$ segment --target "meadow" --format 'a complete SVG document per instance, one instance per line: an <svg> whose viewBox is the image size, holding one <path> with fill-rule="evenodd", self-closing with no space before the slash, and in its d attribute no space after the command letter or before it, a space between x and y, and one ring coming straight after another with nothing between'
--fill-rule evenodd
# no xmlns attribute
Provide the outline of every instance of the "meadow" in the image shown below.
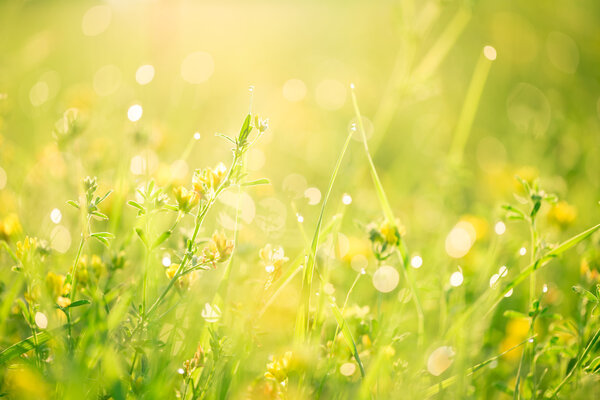
<svg viewBox="0 0 600 400"><path fill-rule="evenodd" d="M586 399L600 398L600 5L594 0L506 2L487 0L318 1L0 0L0 398L15 399Z"/></svg>

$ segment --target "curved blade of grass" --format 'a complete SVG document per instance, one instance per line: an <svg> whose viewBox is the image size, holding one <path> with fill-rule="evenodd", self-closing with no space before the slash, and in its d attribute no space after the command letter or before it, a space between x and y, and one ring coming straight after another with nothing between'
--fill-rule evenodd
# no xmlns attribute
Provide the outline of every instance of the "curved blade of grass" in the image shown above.
<svg viewBox="0 0 600 400"><path fill-rule="evenodd" d="M310 299L312 288L312 280L314 272L316 260L316 251L318 246L320 235L320 231L323 220L325 208L331 194L332 189L343 159L349 144L352 136L352 131L348 135L341 151L330 179L329 187L323 201L308 257L308 261L303 275L302 288L302 293L300 302L300 306L297 313L296 323L294 337L296 343L300 343L305 340L308 327L308 318Z"/></svg>
<svg viewBox="0 0 600 400"><path fill-rule="evenodd" d="M505 295L523 281L530 275L556 257L560 256L565 252L589 237L595 232L600 229L600 224L598 224L580 233L565 241L553 249L549 251L543 256L523 269L513 280L506 284L502 290L492 297L493 301L491 306L485 306L487 298L494 294L489 290L485 292L463 312L461 316L457 318L446 334L451 336L459 326L463 326L467 320L477 307L482 307L488 310L487 313L491 312L504 298Z"/></svg>
<svg viewBox="0 0 600 400"><path fill-rule="evenodd" d="M351 94L354 110L362 137L363 144L366 156L368 160L371 174L380 205L383 211L388 224L393 227L397 228L396 217L395 217L390 204L379 177L371 155L369 151L366 134L353 85L352 83L351 88ZM419 347L422 343L424 332L424 315L416 288L409 279L406 270L408 263L408 253L403 239L400 235L400 240L397 249L401 264L401 268L406 279L409 289L414 300L417 316L418 329L417 333Z"/></svg>
<svg viewBox="0 0 600 400"><path fill-rule="evenodd" d="M583 361L587 356L590 351L596 344L600 339L600 330L598 330L592 338L576 362L556 388L551 391L549 397L554 398L565 384L568 382L571 377L575 372L581 365Z"/></svg>
<svg viewBox="0 0 600 400"><path fill-rule="evenodd" d="M462 159L463 153L479 104L482 92L491 66L492 60L488 59L482 51L474 70L465 98L453 137L449 155L451 160L459 164Z"/></svg>
<svg viewBox="0 0 600 400"><path fill-rule="evenodd" d="M379 177L373 161L369 151L365 130L354 90L354 86L352 83L351 88L351 94L353 106L360 130L365 151L369 164L371 174L375 187L379 202L382 208L387 221L391 225L396 227L395 218Z"/></svg>
<svg viewBox="0 0 600 400"><path fill-rule="evenodd" d="M37 340L37 346L38 346L50 340L51 336L48 331L44 330L37 333L35 338L31 336L23 340L12 345L0 352L0 365L5 363L31 350L33 350L36 346L36 338Z"/></svg>
<svg viewBox="0 0 600 400"><path fill-rule="evenodd" d="M361 377L364 378L365 374L364 367L360 359L354 339L352 334L343 316L336 303L332 301L330 304L333 313L338 325L340 328L344 338L354 357L359 367L361 373Z"/></svg>

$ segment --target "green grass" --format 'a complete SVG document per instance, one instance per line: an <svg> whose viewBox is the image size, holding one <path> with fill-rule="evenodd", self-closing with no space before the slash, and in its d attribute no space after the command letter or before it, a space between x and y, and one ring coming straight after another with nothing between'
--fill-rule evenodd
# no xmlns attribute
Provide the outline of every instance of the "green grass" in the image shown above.
<svg viewBox="0 0 600 400"><path fill-rule="evenodd" d="M0 2L0 397L11 399L426 399L588 399L600 396L600 192L598 62L598 4L583 1L555 8L537 0L523 5L488 1L318 2L172 2L76 3L61 1ZM140 65L151 64L156 72L147 83L137 75ZM135 103L143 108L142 116L127 113Z"/></svg>

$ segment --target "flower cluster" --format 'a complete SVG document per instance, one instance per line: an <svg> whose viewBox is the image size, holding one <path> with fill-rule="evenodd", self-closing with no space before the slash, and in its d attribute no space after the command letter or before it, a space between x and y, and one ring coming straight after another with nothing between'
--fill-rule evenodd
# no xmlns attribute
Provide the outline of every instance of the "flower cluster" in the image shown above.
<svg viewBox="0 0 600 400"><path fill-rule="evenodd" d="M381 224L372 223L367 227L369 236L374 254L379 260L385 259L391 255L395 247L399 245L401 236L405 234L405 229L397 219L394 225L387 221L385 221Z"/></svg>
<svg viewBox="0 0 600 400"><path fill-rule="evenodd" d="M202 367L204 364L205 353L201 345L198 345L197 349L192 358L183 362L183 368L187 377L191 377L192 373L198 368Z"/></svg>
<svg viewBox="0 0 600 400"><path fill-rule="evenodd" d="M93 255L89 258L85 254L79 260L76 272L77 281L82 287L86 287L90 282L90 275L97 281L103 275L106 270L106 266L102 260L98 255Z"/></svg>
<svg viewBox="0 0 600 400"><path fill-rule="evenodd" d="M264 376L268 379L274 380L279 383L283 385L287 383L289 373L293 357L292 351L286 351L284 355L278 358L274 358L272 362L268 363L266 367L267 371Z"/></svg>
<svg viewBox="0 0 600 400"><path fill-rule="evenodd" d="M225 180L227 173L227 168L223 163L219 163L214 169L208 167L202 170L199 169L195 170L192 180L193 188L199 199L203 199L210 196L216 192L216 191Z"/></svg>
<svg viewBox="0 0 600 400"><path fill-rule="evenodd" d="M180 186L174 189L174 194L177 204L178 211L185 213L190 212L199 202L200 197L196 191L189 190L182 186Z"/></svg>
<svg viewBox="0 0 600 400"><path fill-rule="evenodd" d="M22 230L22 228L18 216L15 214L8 214L4 219L0 220L0 240L9 241L11 237L18 235Z"/></svg>
<svg viewBox="0 0 600 400"><path fill-rule="evenodd" d="M227 261L233 252L234 244L233 240L228 239L223 232L214 232L207 245L203 250L201 260L203 264L211 264L213 268L216 268L216 264Z"/></svg>
<svg viewBox="0 0 600 400"><path fill-rule="evenodd" d="M66 278L64 275L56 274L52 272L48 272L46 279L46 286L48 291L50 295L57 305L63 308L68 306L72 303L69 297L68 297L72 286L68 283L66 283Z"/></svg>

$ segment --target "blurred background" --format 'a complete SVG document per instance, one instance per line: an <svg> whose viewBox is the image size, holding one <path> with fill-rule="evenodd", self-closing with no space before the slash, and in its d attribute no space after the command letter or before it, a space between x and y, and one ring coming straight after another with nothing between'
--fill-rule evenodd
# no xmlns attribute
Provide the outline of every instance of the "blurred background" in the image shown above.
<svg viewBox="0 0 600 400"><path fill-rule="evenodd" d="M58 253L72 254L78 214L66 208L65 201L76 196L81 178L96 174L104 188L116 189L109 201L110 231L132 226L136 213L123 204L151 174L162 187L189 183L194 169L229 161L231 146L214 133L236 135L249 108L270 121L269 130L247 157L251 178L268 177L273 184L249 190L242 200L241 252L251 255L241 259L239 281L252 276L258 248L269 242L283 245L292 258L304 247L300 224L311 236L333 166L355 117L349 90L353 82L369 138L369 146L392 206L406 228L409 251L423 257L423 267L415 271L420 288L448 287L448 278L460 264L466 279L494 267L481 264L491 243L504 249L494 260L520 268L518 251L529 239L526 225L507 221L502 230L496 222L505 220L500 205L517 202L512 194L521 190L514 175L532 181L539 176L542 187L565 201L557 210L546 207L541 225L549 242L558 242L600 221L600 3L594 0L560 1L182 1L0 1L0 219L18 213L24 231L47 239ZM376 268L363 225L382 218L359 137L355 137L336 181L327 217L344 208L343 233L337 237L338 263L345 268ZM464 254L452 255L447 236L459 221L467 221L476 232ZM578 281L580 257L562 260L568 268L549 269L541 282ZM226 195L210 226L231 230L235 195ZM282 313L272 320L273 326L289 331L297 298L294 293L277 305ZM65 120L76 119L80 128L73 138L62 133ZM372 297L371 282L360 282L357 297ZM333 272L332 280L347 287L354 277ZM53 210L58 209L62 218L50 218Z"/></svg>

